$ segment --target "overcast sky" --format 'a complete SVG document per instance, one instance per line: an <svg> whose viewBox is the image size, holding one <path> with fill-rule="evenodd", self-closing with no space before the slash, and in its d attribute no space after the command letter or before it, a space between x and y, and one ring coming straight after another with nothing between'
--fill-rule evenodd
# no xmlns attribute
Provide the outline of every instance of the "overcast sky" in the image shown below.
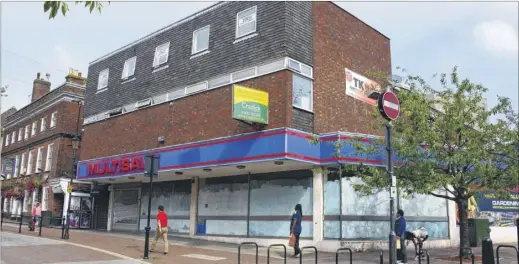
<svg viewBox="0 0 519 264"><path fill-rule="evenodd" d="M336 2L343 8L391 38L392 67L401 66L413 73L428 77L435 73L450 71L454 65L458 65L460 74L489 88L488 101L489 106L495 105L497 95L503 95L511 98L516 110L518 103L518 17L519 5L513 2L504 3L490 2L483 3L455 2ZM43 2L1 2L1 85L9 85L8 98L3 98L2 112L12 106L20 108L28 104L32 88L32 82L37 72L50 73L53 88L62 83L70 67L78 69L86 76L88 63L118 48L214 3L210 2L113 2L105 7L101 15L95 11L91 15L84 7L71 4L71 10L67 17L60 16L53 20L48 20L48 15L43 13Z"/></svg>

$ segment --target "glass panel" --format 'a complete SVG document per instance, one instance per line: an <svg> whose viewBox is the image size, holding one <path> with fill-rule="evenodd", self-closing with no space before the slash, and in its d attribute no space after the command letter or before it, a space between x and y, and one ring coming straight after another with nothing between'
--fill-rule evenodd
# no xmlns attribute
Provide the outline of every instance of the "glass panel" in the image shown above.
<svg viewBox="0 0 519 264"><path fill-rule="evenodd" d="M290 218L288 218L287 221L250 221L249 228L249 235L252 236L260 237L264 236L269 237L288 237L290 233ZM312 221L302 221L302 229L301 238L313 238L313 228Z"/></svg>
<svg viewBox="0 0 519 264"><path fill-rule="evenodd" d="M263 65L258 67L258 75L266 74L272 72L283 69L284 67L284 59L267 64Z"/></svg>
<svg viewBox="0 0 519 264"><path fill-rule="evenodd" d="M248 69L236 72L232 74L232 80L235 81L244 79L253 77L255 74L255 68L252 68Z"/></svg>
<svg viewBox="0 0 519 264"><path fill-rule="evenodd" d="M312 110L312 80L301 76L297 74L293 74L293 105L300 108L307 110Z"/></svg>
<svg viewBox="0 0 519 264"><path fill-rule="evenodd" d="M241 236L245 236L247 232L247 221L235 220L206 220L206 234L217 235L222 235Z"/></svg>
<svg viewBox="0 0 519 264"><path fill-rule="evenodd" d="M340 215L340 200L339 196L340 188L338 177L334 177L331 175L329 175L324 187L324 215Z"/></svg>
<svg viewBox="0 0 519 264"><path fill-rule="evenodd" d="M219 77L209 80L208 84L209 88L210 89L222 86L230 83L230 76L228 75L223 76Z"/></svg>
<svg viewBox="0 0 519 264"><path fill-rule="evenodd" d="M404 211L406 216L444 216L448 216L447 211L447 202L445 199L427 195L413 195L413 197L407 198L400 197L400 201L401 207Z"/></svg>
<svg viewBox="0 0 519 264"><path fill-rule="evenodd" d="M163 205L168 216L190 216L191 188L191 180L184 180L182 181L162 182L153 186L153 193L151 207L151 214L154 219L159 205ZM141 209L141 213L140 211L141 218L147 218L149 193L149 188L142 188Z"/></svg>
<svg viewBox="0 0 519 264"><path fill-rule="evenodd" d="M237 29L237 37L245 36L246 35L252 33L256 31L256 8L252 8L250 9L242 12L238 14Z"/></svg>
<svg viewBox="0 0 519 264"><path fill-rule="evenodd" d="M343 239L358 239L362 240L379 239L384 239L388 237L389 231L389 221L344 221L342 224Z"/></svg>
<svg viewBox="0 0 519 264"><path fill-rule="evenodd" d="M428 234L430 238L448 238L449 234L448 233L448 223L447 221L441 222L421 222L407 221L407 226L406 230L411 232L421 227L425 227L427 230Z"/></svg>
<svg viewBox="0 0 519 264"><path fill-rule="evenodd" d="M340 229L339 231L340 225L340 221L324 221L324 238L328 238L337 239L340 237Z"/></svg>
<svg viewBox="0 0 519 264"><path fill-rule="evenodd" d="M209 45L209 27L207 27L202 29L201 29L195 33L195 39L196 37L195 44L196 45L195 48L194 53L202 51L208 49Z"/></svg>
<svg viewBox="0 0 519 264"><path fill-rule="evenodd" d="M343 178L343 191L342 196L343 206L342 211L343 215L371 215L384 216L389 215L389 192L380 192L374 195L370 196L365 196L357 193L353 188L353 184L361 183L361 180L358 178Z"/></svg>

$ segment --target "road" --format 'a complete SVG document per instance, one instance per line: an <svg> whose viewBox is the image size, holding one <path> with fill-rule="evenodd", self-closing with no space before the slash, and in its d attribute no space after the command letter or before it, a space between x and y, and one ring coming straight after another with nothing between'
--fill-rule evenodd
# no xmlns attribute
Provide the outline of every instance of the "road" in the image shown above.
<svg viewBox="0 0 519 264"><path fill-rule="evenodd" d="M144 263L140 261L122 258L116 254L109 254L96 250L75 246L61 241L50 239L14 234L7 232L3 232L1 243L1 264L70 264L74 263L79 264L133 264Z"/></svg>

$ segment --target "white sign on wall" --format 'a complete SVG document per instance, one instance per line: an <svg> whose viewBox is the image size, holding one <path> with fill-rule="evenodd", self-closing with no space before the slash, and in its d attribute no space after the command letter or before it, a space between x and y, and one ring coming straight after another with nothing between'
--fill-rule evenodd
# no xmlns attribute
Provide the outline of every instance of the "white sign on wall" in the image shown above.
<svg viewBox="0 0 519 264"><path fill-rule="evenodd" d="M345 68L345 91L347 95L372 105L377 105L377 100L367 97L374 91L382 92L382 89L380 85L374 81L349 69Z"/></svg>

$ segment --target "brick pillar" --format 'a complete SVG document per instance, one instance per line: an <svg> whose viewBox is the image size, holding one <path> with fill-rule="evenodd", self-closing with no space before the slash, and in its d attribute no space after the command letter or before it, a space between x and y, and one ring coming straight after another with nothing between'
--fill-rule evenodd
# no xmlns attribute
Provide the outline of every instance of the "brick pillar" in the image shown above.
<svg viewBox="0 0 519 264"><path fill-rule="evenodd" d="M198 194L199 177L193 177L191 183L192 181L191 191L190 212L190 236L196 236L197 218L198 197Z"/></svg>

